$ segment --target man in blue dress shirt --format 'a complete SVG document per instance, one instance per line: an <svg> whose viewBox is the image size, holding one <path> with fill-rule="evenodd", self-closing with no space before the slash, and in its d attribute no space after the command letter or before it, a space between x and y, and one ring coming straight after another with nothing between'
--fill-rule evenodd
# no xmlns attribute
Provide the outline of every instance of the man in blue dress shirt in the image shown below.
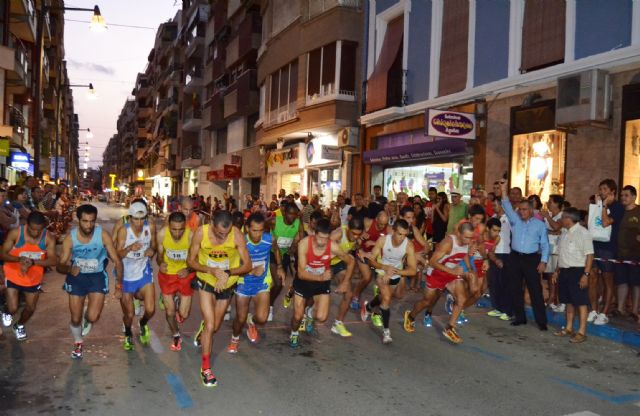
<svg viewBox="0 0 640 416"><path fill-rule="evenodd" d="M502 205L511 225L512 234L511 243L511 250L508 273L513 301L514 319L511 325L516 326L526 324L526 319L524 311L524 297L523 278L528 290L536 322L540 330L547 331L547 320L540 276L544 272L549 256L549 245L546 227L544 223L533 216L533 205L527 200L520 201L516 212L508 198L506 179L500 181L502 196Z"/></svg>

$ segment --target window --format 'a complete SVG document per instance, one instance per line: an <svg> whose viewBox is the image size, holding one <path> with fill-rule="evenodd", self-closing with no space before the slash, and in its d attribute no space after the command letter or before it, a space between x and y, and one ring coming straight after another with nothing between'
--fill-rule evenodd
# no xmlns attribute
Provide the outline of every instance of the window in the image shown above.
<svg viewBox="0 0 640 416"><path fill-rule="evenodd" d="M332 43L320 48L313 50L308 55L308 73L307 96L312 97L317 96L321 97L326 95L335 94L335 89L336 47L336 43Z"/></svg>
<svg viewBox="0 0 640 416"><path fill-rule="evenodd" d="M357 44L352 42L342 41L341 49L340 66L339 91L340 94L349 94L353 93L355 96L356 86L356 78L355 74L356 66L356 62Z"/></svg>
<svg viewBox="0 0 640 416"><path fill-rule="evenodd" d="M254 114L247 118L247 125L245 131L245 147L250 147L256 145L256 130L254 127L258 120L258 115Z"/></svg>
<svg viewBox="0 0 640 416"><path fill-rule="evenodd" d="M268 83L269 87L268 98L269 108L267 124L274 124L287 121L297 116L296 105L297 93L298 61L295 60L270 75Z"/></svg>
<svg viewBox="0 0 640 416"><path fill-rule="evenodd" d="M558 64L564 62L565 50L565 24L566 4L565 0L549 0L547 1L526 1L525 5L522 35L522 51L521 72L527 72Z"/></svg>
<svg viewBox="0 0 640 416"><path fill-rule="evenodd" d="M368 113L386 108L391 106L398 105L402 95L402 66L404 24L403 15L388 22L381 49L375 65L374 69L367 82L366 111ZM398 70L400 73L398 77Z"/></svg>
<svg viewBox="0 0 640 416"><path fill-rule="evenodd" d="M217 129L216 136L216 145L215 154L217 155L226 154L227 152L227 132L226 128L218 130Z"/></svg>

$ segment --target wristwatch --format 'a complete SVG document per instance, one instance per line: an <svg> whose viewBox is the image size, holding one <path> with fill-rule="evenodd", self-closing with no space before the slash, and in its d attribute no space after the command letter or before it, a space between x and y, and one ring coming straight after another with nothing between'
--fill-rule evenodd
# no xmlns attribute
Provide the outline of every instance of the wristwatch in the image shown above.
<svg viewBox="0 0 640 416"><path fill-rule="evenodd" d="M583 275L588 277L589 275L590 277L590 272L584 272Z"/></svg>

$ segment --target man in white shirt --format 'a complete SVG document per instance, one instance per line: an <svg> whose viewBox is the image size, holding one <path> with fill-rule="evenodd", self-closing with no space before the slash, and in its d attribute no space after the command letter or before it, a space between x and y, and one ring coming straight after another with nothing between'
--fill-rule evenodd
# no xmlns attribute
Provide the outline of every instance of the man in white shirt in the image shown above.
<svg viewBox="0 0 640 416"><path fill-rule="evenodd" d="M351 206L346 204L345 201L345 197L341 194L340 193L337 197L337 207L341 222L342 225L344 226L348 225L348 213L351 207Z"/></svg>
<svg viewBox="0 0 640 416"><path fill-rule="evenodd" d="M501 224L499 243L496 245L494 258L490 258L490 264L488 274L488 282L493 310L488 313L489 316L496 317L504 321L508 321L513 313L508 283L508 276L505 271L511 250L511 226L502 206L500 198L494 200L494 211Z"/></svg>
<svg viewBox="0 0 640 416"><path fill-rule="evenodd" d="M562 216L562 225L567 231L561 235L558 244L558 268L552 277L554 284L558 282L560 303L566 303L566 327L553 334L560 337L569 336L572 343L580 343L586 340L586 330L589 300L588 291L588 282L591 271L594 255L594 250L592 238L590 232L580 224L580 212L575 208L571 207L564 210ZM577 332L573 332L573 322L577 308L579 316L579 328Z"/></svg>

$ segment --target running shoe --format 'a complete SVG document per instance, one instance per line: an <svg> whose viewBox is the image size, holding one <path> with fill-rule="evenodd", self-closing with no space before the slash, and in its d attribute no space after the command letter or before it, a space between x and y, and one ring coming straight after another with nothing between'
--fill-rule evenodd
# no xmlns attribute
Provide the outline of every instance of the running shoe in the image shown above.
<svg viewBox="0 0 640 416"><path fill-rule="evenodd" d="M352 333L347 330L343 322L334 322L333 326L331 328L331 332L335 334L339 335L343 337L351 337Z"/></svg>
<svg viewBox="0 0 640 416"><path fill-rule="evenodd" d="M409 310L406 310L404 313L403 326L404 330L409 333L411 333L415 332L415 324L414 320L411 319Z"/></svg>
<svg viewBox="0 0 640 416"><path fill-rule="evenodd" d="M2 316L2 325L5 327L7 327L11 326L12 322L12 315L8 313L3 313Z"/></svg>
<svg viewBox="0 0 640 416"><path fill-rule="evenodd" d="M287 293L283 299L283 307L285 308L289 308L291 304L292 300L292 297Z"/></svg>
<svg viewBox="0 0 640 416"><path fill-rule="evenodd" d="M135 299L133 300L135 311L135 315L137 316L141 316L144 312L144 310L140 303L141 302L137 299Z"/></svg>
<svg viewBox="0 0 640 416"><path fill-rule="evenodd" d="M173 340L170 346L170 349L173 351L181 351L182 345L182 337L178 335L173 337Z"/></svg>
<svg viewBox="0 0 640 416"><path fill-rule="evenodd" d="M371 315L371 319L372 323L375 327L382 327L383 325L382 318L380 314L377 314L375 313Z"/></svg>
<svg viewBox="0 0 640 416"><path fill-rule="evenodd" d="M131 336L125 336L123 344L123 347L125 351L132 351L136 348L135 347L133 340Z"/></svg>
<svg viewBox="0 0 640 416"><path fill-rule="evenodd" d="M499 319L503 321L509 321L511 319L509 315L505 313L504 313L500 315Z"/></svg>
<svg viewBox="0 0 640 416"><path fill-rule="evenodd" d="M316 335L316 333L314 323L315 323L314 319L307 316L305 322L305 332L309 334L310 335Z"/></svg>
<svg viewBox="0 0 640 416"><path fill-rule="evenodd" d="M598 313L594 310L591 310L588 315L587 322L594 322L594 320L598 317Z"/></svg>
<svg viewBox="0 0 640 416"><path fill-rule="evenodd" d="M269 311L269 313L267 319L268 322L272 322L273 320L273 306L270 306Z"/></svg>
<svg viewBox="0 0 640 416"><path fill-rule="evenodd" d="M200 347L201 345L200 338L205 326L204 321L202 320L196 333L194 336L193 342L195 347Z"/></svg>
<svg viewBox="0 0 640 416"><path fill-rule="evenodd" d="M147 325L140 325L140 333L139 338L142 345L148 345L150 341L150 332L149 328L147 323Z"/></svg>
<svg viewBox="0 0 640 416"><path fill-rule="evenodd" d="M28 338L25 326L21 324L13 324L13 329L16 335L16 339L19 341L23 341L27 339Z"/></svg>
<svg viewBox="0 0 640 416"><path fill-rule="evenodd" d="M359 299L355 297L353 297L350 304L350 308L353 310L357 311L361 309L361 307Z"/></svg>
<svg viewBox="0 0 640 416"><path fill-rule="evenodd" d="M88 336L92 328L92 324L90 321L86 320L84 316L83 315L82 330L81 334L84 337Z"/></svg>
<svg viewBox="0 0 640 416"><path fill-rule="evenodd" d="M289 344L291 348L295 349L299 347L299 335L295 334L291 334L290 337Z"/></svg>
<svg viewBox="0 0 640 416"><path fill-rule="evenodd" d="M164 311L165 309L164 299L162 294L160 294L159 297L158 301L159 307L161 311Z"/></svg>
<svg viewBox="0 0 640 416"><path fill-rule="evenodd" d="M451 315L452 313L453 306L455 302L455 300L453 296L448 292L447 293L445 299L445 310L447 314Z"/></svg>
<svg viewBox="0 0 640 416"><path fill-rule="evenodd" d="M596 325L604 325L608 323L609 323L609 319L605 313L600 313L595 319L593 323Z"/></svg>
<svg viewBox="0 0 640 416"><path fill-rule="evenodd" d="M231 354L236 354L238 351L239 339L235 339L232 337L229 344L227 348L227 352Z"/></svg>
<svg viewBox="0 0 640 416"><path fill-rule="evenodd" d="M448 327L450 328L445 328L442 332L442 333L448 340L454 344L461 344L462 340L459 336L456 331L454 327Z"/></svg>
<svg viewBox="0 0 640 416"><path fill-rule="evenodd" d="M487 315L491 317L500 317L502 314L503 313L496 309L495 309L488 312Z"/></svg>
<svg viewBox="0 0 640 416"><path fill-rule="evenodd" d="M83 344L81 343L74 343L74 347L71 353L71 358L74 359L82 359L83 357Z"/></svg>
<svg viewBox="0 0 640 416"><path fill-rule="evenodd" d="M304 315L299 326L298 331L299 332L304 332L306 329L306 319L307 319L306 315Z"/></svg>
<svg viewBox="0 0 640 416"><path fill-rule="evenodd" d="M215 387L217 384L217 380L210 368L206 368L208 369L201 369L200 376L201 374L201 379L203 386L208 387Z"/></svg>
<svg viewBox="0 0 640 416"><path fill-rule="evenodd" d="M250 313L248 316L247 323L247 329L246 334L249 341L253 343L257 343L259 340L259 333L255 324L253 321L253 317Z"/></svg>
<svg viewBox="0 0 640 416"><path fill-rule="evenodd" d="M382 343L386 345L392 343L393 340L392 340L389 329L384 329L383 332Z"/></svg>
<svg viewBox="0 0 640 416"><path fill-rule="evenodd" d="M458 315L457 323L458 325L462 325L468 322L469 320L464 313L464 311L461 311L459 317Z"/></svg>
<svg viewBox="0 0 640 416"><path fill-rule="evenodd" d="M366 301L361 305L360 310L360 316L362 321L365 322L367 321L371 314L367 309L368 302Z"/></svg>
<svg viewBox="0 0 640 416"><path fill-rule="evenodd" d="M432 315L430 314L425 314L425 316L423 319L423 325L426 327L432 327Z"/></svg>

